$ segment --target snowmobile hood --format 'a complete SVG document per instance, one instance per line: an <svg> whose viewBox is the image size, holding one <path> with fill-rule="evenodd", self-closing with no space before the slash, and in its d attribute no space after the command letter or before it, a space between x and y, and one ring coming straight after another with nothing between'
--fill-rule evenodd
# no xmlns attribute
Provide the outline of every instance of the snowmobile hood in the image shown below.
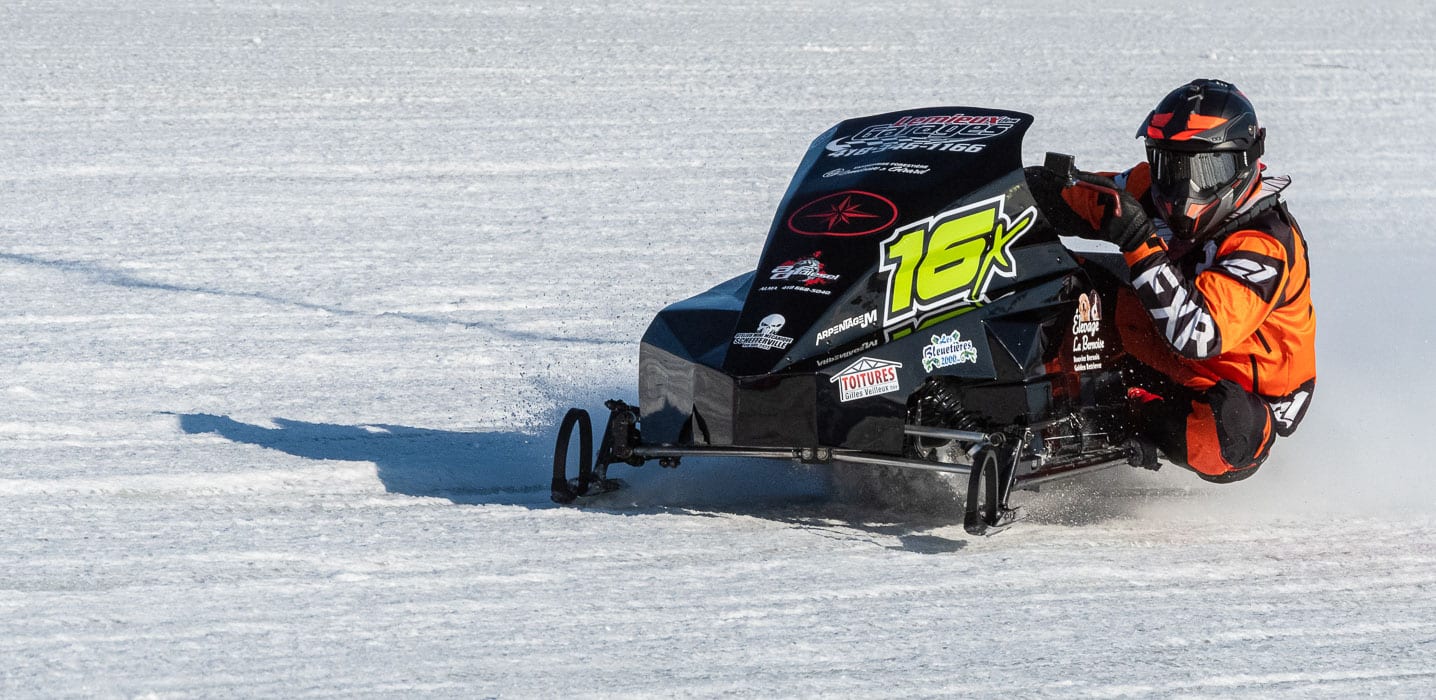
<svg viewBox="0 0 1436 700"><path fill-rule="evenodd" d="M825 365L909 332L937 316L959 313L992 297L1016 271L1012 247L1030 229L1035 217L1028 197L1009 197L1022 183L1021 140L1033 118L1020 112L968 107L932 107L842 121L817 138L809 148L776 212L759 262L746 293L720 368L733 377L768 374L810 361Z"/></svg>

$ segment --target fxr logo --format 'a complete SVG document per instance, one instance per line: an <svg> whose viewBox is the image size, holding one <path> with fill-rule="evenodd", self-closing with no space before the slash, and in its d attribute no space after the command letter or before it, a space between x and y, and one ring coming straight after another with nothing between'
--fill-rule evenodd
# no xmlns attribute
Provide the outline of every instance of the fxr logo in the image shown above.
<svg viewBox="0 0 1436 700"><path fill-rule="evenodd" d="M1216 323L1206 309L1181 281L1169 262L1165 262L1141 273L1132 281L1132 285L1162 332L1180 353L1194 359L1203 359L1215 355L1219 348Z"/></svg>

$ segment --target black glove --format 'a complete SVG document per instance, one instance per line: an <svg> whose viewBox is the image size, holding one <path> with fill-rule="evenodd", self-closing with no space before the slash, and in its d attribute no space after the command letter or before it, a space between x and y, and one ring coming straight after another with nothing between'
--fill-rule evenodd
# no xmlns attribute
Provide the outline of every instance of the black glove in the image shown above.
<svg viewBox="0 0 1436 700"><path fill-rule="evenodd" d="M1074 235L1112 242L1124 253L1135 250L1145 243L1155 232L1155 228L1147 216L1140 202L1126 190L1117 186L1111 178L1081 171L1073 170L1073 177L1077 180L1111 191L1100 196L1104 209L1100 225L1091 236L1085 235L1083 229L1091 231L1090 225L1074 230Z"/></svg>
<svg viewBox="0 0 1436 700"><path fill-rule="evenodd" d="M1042 214L1061 234L1092 239L1100 239L1099 234L1086 219L1077 214L1063 198L1061 192L1071 184L1066 176L1043 166L1031 166L1024 169L1028 187Z"/></svg>

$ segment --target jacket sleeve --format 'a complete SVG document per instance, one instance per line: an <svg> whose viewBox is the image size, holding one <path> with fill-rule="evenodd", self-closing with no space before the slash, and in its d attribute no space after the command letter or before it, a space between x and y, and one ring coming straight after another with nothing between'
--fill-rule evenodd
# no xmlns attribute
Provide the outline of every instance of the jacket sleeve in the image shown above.
<svg viewBox="0 0 1436 700"><path fill-rule="evenodd" d="M1125 255L1132 274L1131 286L1159 329L1180 355L1197 360L1213 357L1244 342L1260 327L1278 303L1279 292L1285 284L1288 271L1281 243L1269 235L1256 230L1240 230L1224 239L1209 264L1190 280L1169 260L1166 244L1154 236L1140 248Z"/></svg>

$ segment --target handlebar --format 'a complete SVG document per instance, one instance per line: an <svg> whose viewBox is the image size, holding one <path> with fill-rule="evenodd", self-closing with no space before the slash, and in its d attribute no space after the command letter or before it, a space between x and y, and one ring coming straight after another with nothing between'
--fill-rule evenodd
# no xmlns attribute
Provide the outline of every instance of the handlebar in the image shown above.
<svg viewBox="0 0 1436 700"><path fill-rule="evenodd" d="M1112 198L1113 206L1112 215L1118 217L1122 215L1120 194L1117 189L1100 185L1083 179L1079 176L1086 174L1076 169L1074 156L1067 154L1047 152L1043 167L1047 170L1056 174L1064 180L1070 186L1076 186L1095 191L1100 194L1104 194Z"/></svg>

